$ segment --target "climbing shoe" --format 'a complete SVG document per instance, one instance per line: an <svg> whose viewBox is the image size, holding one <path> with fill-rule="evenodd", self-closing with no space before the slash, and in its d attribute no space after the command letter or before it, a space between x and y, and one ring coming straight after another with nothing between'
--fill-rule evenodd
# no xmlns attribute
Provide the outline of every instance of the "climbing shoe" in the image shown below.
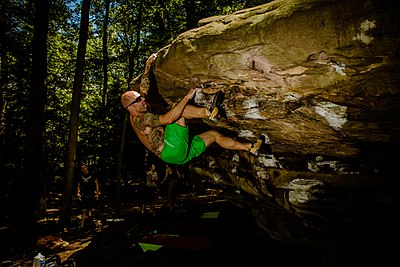
<svg viewBox="0 0 400 267"><path fill-rule="evenodd" d="M210 113L209 119L215 121L218 114L220 114L220 112L221 106L224 100L224 96L225 98L223 91L219 90L215 95L212 102L210 109L209 108L211 115Z"/></svg>
<svg viewBox="0 0 400 267"><path fill-rule="evenodd" d="M265 142L265 136L263 135L261 135L257 141L256 143L252 144L252 146L249 151L251 151L249 152L255 155L258 156L259 153L262 147L264 146Z"/></svg>

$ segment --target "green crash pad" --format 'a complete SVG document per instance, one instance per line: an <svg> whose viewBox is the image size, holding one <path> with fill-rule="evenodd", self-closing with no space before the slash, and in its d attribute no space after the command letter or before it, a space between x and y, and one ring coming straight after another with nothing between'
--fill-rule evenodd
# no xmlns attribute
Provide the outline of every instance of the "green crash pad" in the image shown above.
<svg viewBox="0 0 400 267"><path fill-rule="evenodd" d="M176 235L162 234L154 234L156 235L147 236L140 240L138 244L145 244L150 246L146 246L147 250L150 250L151 245L155 246L159 246L169 248L180 249L195 250L195 251L207 249L207 248L211 247L212 240L207 238L180 237ZM142 245L140 245L144 252Z"/></svg>
<svg viewBox="0 0 400 267"><path fill-rule="evenodd" d="M143 251L144 252L149 251L147 250L156 251L163 247L163 245L152 244L148 243L140 243L139 241L138 245L139 244Z"/></svg>
<svg viewBox="0 0 400 267"><path fill-rule="evenodd" d="M200 217L203 218L218 218L219 214L219 212L204 212L202 216Z"/></svg>

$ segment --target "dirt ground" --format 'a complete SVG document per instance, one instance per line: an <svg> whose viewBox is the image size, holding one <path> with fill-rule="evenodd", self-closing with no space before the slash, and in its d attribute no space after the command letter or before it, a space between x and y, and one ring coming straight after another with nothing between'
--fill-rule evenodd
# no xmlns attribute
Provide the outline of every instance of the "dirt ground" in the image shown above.
<svg viewBox="0 0 400 267"><path fill-rule="evenodd" d="M203 266L258 266L260 262L279 264L285 266L302 263L313 266L317 266L305 253L272 240L257 225L253 218L244 211L223 200L215 193L200 196L184 195L180 196L177 207L172 212L168 207L166 199L161 198L157 200L155 213L146 212L142 213L139 206L132 203L126 204L120 212L116 212L111 208L102 210L101 227L99 221L94 221L83 231L77 227L68 232L57 233L52 231L54 227L54 218L57 212L49 209L47 218L40 222L45 230L34 247L7 248L8 255L1 260L1 266L16 266L31 267L33 258L40 249L48 260L52 257L59 257L61 263L53 266L75 267L92 266ZM78 216L76 221L76 225L80 221ZM45 266L51 266L50 261ZM14 243L9 241L10 246Z"/></svg>

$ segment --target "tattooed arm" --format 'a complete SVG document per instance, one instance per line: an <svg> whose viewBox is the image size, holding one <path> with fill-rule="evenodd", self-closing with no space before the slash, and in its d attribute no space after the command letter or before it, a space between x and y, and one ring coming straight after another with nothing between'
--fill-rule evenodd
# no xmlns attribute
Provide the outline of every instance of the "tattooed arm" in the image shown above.
<svg viewBox="0 0 400 267"><path fill-rule="evenodd" d="M163 147L164 137L164 129L160 122L159 115L155 115L150 113L146 113L141 116L134 119L133 123L133 127L139 138L145 146L159 156L161 152Z"/></svg>

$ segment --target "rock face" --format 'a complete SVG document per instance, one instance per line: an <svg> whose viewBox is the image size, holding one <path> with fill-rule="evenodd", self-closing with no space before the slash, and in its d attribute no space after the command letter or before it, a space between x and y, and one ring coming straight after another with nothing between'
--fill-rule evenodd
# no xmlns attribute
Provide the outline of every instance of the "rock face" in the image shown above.
<svg viewBox="0 0 400 267"><path fill-rule="evenodd" d="M400 27L399 4L393 0L276 0L264 5L237 12L231 15L208 18L199 22L199 27L180 35L168 46L159 51L150 71L150 89L142 88L156 108L163 108L181 97L192 87L203 87L194 99L195 105L208 106L217 89L225 92L224 106L226 115L216 123L207 121L192 123L193 132L213 128L233 137L254 142L263 134L269 148L257 157L244 152L226 151L214 145L190 164L191 172L222 188L227 199L252 212L257 221L273 238L318 251L323 259L339 251L350 251L357 262L374 242L382 242L396 221L391 217L400 204L393 185L398 184L394 178L399 157L400 71L399 57ZM365 231L371 234L370 222L376 234L365 238ZM336 255L335 262L349 262Z"/></svg>

